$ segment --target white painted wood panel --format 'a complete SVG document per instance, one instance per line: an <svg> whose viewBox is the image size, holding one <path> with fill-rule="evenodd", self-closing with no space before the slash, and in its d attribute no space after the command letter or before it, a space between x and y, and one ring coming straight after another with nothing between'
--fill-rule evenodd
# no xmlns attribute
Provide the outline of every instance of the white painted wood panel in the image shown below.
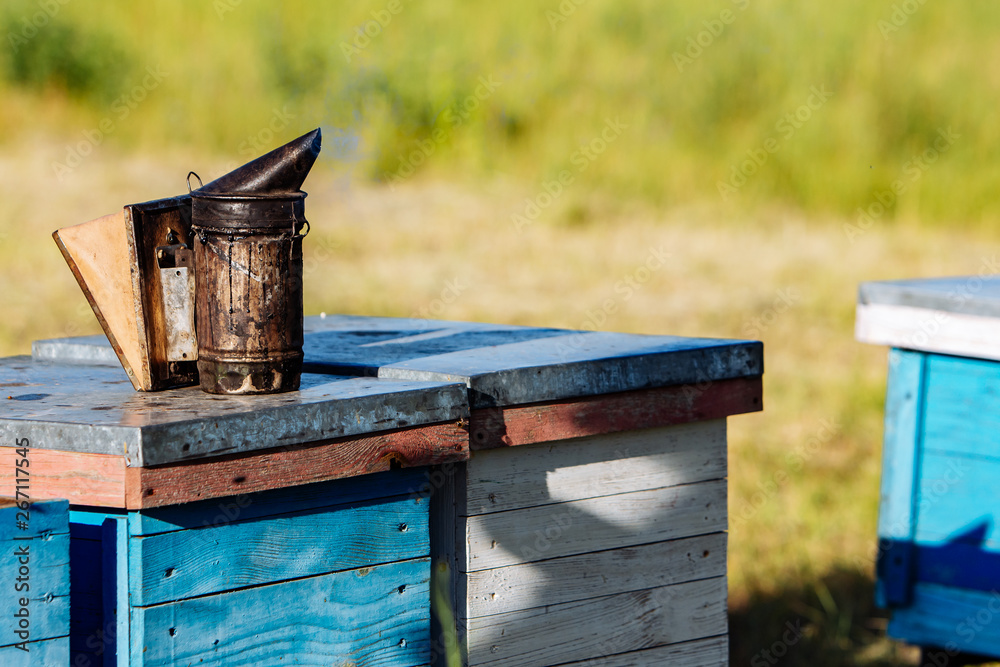
<svg viewBox="0 0 1000 667"><path fill-rule="evenodd" d="M464 534L466 555L459 563L467 572L553 558L719 532L727 529L726 480L714 480L708 482L656 489L463 518L459 518L459 535Z"/></svg>
<svg viewBox="0 0 1000 667"><path fill-rule="evenodd" d="M698 640L600 658L595 658L563 665L561 667L723 667L729 664L729 656L728 637L721 636L702 640Z"/></svg>
<svg viewBox="0 0 1000 667"><path fill-rule="evenodd" d="M881 304L858 304L856 312L855 338L862 342L923 351L996 360L1000 360L1000 318L987 317L905 306Z"/></svg>
<svg viewBox="0 0 1000 667"><path fill-rule="evenodd" d="M726 533L715 534L572 556L469 573L467 577L467 615L478 617L524 609L531 607L563 603L726 575Z"/></svg>
<svg viewBox="0 0 1000 667"><path fill-rule="evenodd" d="M691 640L722 635L727 633L726 578L709 579L646 590L468 620L468 645L469 665L489 665L493 667L540 667L578 661Z"/></svg>
<svg viewBox="0 0 1000 667"><path fill-rule="evenodd" d="M726 474L726 420L714 420L705 422L516 447L473 452L467 467L467 493L464 507L458 507L461 515L474 515L723 478Z"/></svg>

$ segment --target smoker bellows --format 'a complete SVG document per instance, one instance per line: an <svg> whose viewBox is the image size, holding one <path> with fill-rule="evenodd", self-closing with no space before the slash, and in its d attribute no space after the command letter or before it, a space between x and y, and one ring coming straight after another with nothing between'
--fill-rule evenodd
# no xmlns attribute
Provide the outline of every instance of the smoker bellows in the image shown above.
<svg viewBox="0 0 1000 667"><path fill-rule="evenodd" d="M206 392L247 394L272 393L298 389L302 363L302 238L308 230L301 187L320 151L319 128L185 195L126 206L120 212L53 233L56 240L136 390L151 391L198 383Z"/></svg>

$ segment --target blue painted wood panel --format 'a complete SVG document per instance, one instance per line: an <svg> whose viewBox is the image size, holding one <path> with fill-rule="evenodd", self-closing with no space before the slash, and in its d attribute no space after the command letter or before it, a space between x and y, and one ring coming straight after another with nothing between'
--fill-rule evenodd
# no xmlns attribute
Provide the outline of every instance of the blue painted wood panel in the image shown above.
<svg viewBox="0 0 1000 667"><path fill-rule="evenodd" d="M27 529L19 529L15 521L19 518L17 514L24 511L14 506L7 507L0 509L0 541L6 543L16 537L34 537L49 533L68 533L68 502L64 500L41 500L31 502L28 511Z"/></svg>
<svg viewBox="0 0 1000 667"><path fill-rule="evenodd" d="M920 544L939 545L956 540L960 536L974 533L976 541L986 548L1000 551L1000 528L996 525L1000 516L1000 460L979 460L947 453L926 452L923 457L917 496L917 528L914 539ZM1000 588L1000 571L996 582Z"/></svg>
<svg viewBox="0 0 1000 667"><path fill-rule="evenodd" d="M878 522L879 554L877 565L876 602L883 607L901 605L908 603L912 566L912 551L911 544L914 531L914 491L918 468L919 437L923 415L924 354L892 349L889 355L889 378L887 390L880 505Z"/></svg>
<svg viewBox="0 0 1000 667"><path fill-rule="evenodd" d="M300 664L315 665L364 665L368 667L409 667L428 664L430 655L429 558L414 560L324 575L132 610L131 664L137 667L194 663L205 666Z"/></svg>
<svg viewBox="0 0 1000 667"><path fill-rule="evenodd" d="M148 535L185 529L225 525L234 521L242 521L280 514L398 495L417 494L426 482L426 468L396 470L346 479L184 504L129 513L129 529L132 536Z"/></svg>
<svg viewBox="0 0 1000 667"><path fill-rule="evenodd" d="M404 496L248 521L236 522L212 528L172 532L146 537L131 538L129 546L131 604L144 606L255 585L429 555L429 541L427 502Z"/></svg>
<svg viewBox="0 0 1000 667"><path fill-rule="evenodd" d="M426 665L429 661L429 551L428 500L416 493L427 477L419 468L257 494L237 503L235 498L172 507L163 512L117 514L99 511L71 511L75 578L71 658L90 665L159 664L330 664ZM241 512L205 526L205 518L218 510L219 502L232 502Z"/></svg>
<svg viewBox="0 0 1000 667"><path fill-rule="evenodd" d="M70 588L68 503L64 500L50 500L31 503L26 511L19 509L16 505L0 508L0 543L2 550L0 561L0 580L4 587L0 600L0 616L3 620L4 631L0 642L14 644L26 639L12 634L19 629L20 616L14 614L27 613L27 641L35 641L69 636ZM18 528L18 521L23 521L24 528Z"/></svg>
<svg viewBox="0 0 1000 667"><path fill-rule="evenodd" d="M1000 460L1000 362L931 354L926 355L927 379L925 400L927 407L924 429L924 448L929 451L947 452L979 458L990 457Z"/></svg>
<svg viewBox="0 0 1000 667"><path fill-rule="evenodd" d="M937 647L952 655L960 651L995 656L1000 656L1000 592L965 591L950 587L917 583L914 588L912 604L906 608L894 610L888 628L888 636L919 645Z"/></svg>
<svg viewBox="0 0 1000 667"><path fill-rule="evenodd" d="M70 512L73 521L70 525L70 648L72 659L80 664L99 665L103 664L103 639L102 562L101 529L89 523L84 524L76 522L80 517L78 512Z"/></svg>
<svg viewBox="0 0 1000 667"><path fill-rule="evenodd" d="M0 664L4 667L21 667L62 666L71 664L70 659L69 641L68 637L56 638L29 643L27 652L11 646L0 647Z"/></svg>
<svg viewBox="0 0 1000 667"><path fill-rule="evenodd" d="M104 595L106 583L105 572L105 561L108 557L104 545L104 522L108 520L126 521L125 511L98 509L90 510L70 510L70 578L71 582L70 605L70 651L72 664L98 666L106 663L116 641L116 629L114 621L107 622Z"/></svg>
<svg viewBox="0 0 1000 667"><path fill-rule="evenodd" d="M103 572L107 574L102 581L102 614L104 633L102 637L103 663L104 667L115 667L120 664L127 665L129 657L129 568L126 556L128 552L128 517L107 517L102 524L102 542Z"/></svg>
<svg viewBox="0 0 1000 667"><path fill-rule="evenodd" d="M934 648L945 658L960 651L1000 656L1000 546L1000 533L995 525L1000 514L1000 363L893 349L886 409L886 426L877 591L878 603L893 607L888 635L911 643Z"/></svg>

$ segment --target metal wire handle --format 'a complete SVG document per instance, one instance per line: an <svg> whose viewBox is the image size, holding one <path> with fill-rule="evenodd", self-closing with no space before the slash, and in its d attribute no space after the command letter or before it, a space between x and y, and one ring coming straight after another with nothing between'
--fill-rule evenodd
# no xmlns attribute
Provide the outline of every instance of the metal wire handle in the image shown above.
<svg viewBox="0 0 1000 667"><path fill-rule="evenodd" d="M190 171L187 176L186 179L188 187L189 193L191 193L192 189L190 181L190 178L193 174L198 180L199 184L199 188L203 187L203 183L200 177L196 172Z"/></svg>

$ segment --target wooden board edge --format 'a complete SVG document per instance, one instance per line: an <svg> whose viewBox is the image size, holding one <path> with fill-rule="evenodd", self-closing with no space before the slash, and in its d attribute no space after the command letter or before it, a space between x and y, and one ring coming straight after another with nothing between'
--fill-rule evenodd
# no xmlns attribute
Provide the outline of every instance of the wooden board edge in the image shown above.
<svg viewBox="0 0 1000 667"><path fill-rule="evenodd" d="M62 230L56 230L51 235L74 276L120 362L125 370L130 381L137 391L142 390L140 380L125 355L119 343L96 301L91 291L84 280L79 268L58 234Z"/></svg>
<svg viewBox="0 0 1000 667"><path fill-rule="evenodd" d="M619 654L595 657L582 661L564 664L559 667L649 667L655 665L669 665L673 667L727 667L729 663L729 641L727 633L717 636L675 643Z"/></svg>
<svg viewBox="0 0 1000 667"><path fill-rule="evenodd" d="M522 406L478 409L472 411L470 420L471 446L472 451L538 443L716 419L763 410L762 375L703 383L696 385L678 385Z"/></svg>
<svg viewBox="0 0 1000 667"><path fill-rule="evenodd" d="M600 497L595 497L459 518L465 532L458 537L464 543L467 555L459 564L460 571L467 573L651 543L666 542L705 534L725 532L728 528L727 479L715 479L695 483L649 489Z"/></svg>
<svg viewBox="0 0 1000 667"><path fill-rule="evenodd" d="M31 496L34 501L61 499L69 500L70 505L83 505L120 508L124 506L126 485L125 480L126 467L124 455L64 451L58 450L31 449ZM0 469L0 488L14 488L15 483L14 466Z"/></svg>
<svg viewBox="0 0 1000 667"><path fill-rule="evenodd" d="M143 302L142 298L135 298L134 303L136 325L138 329L138 340L140 349L141 367L143 391L149 391L154 389L154 381L150 359L150 349L149 332L146 326ZM131 278L133 295L141 295L142 285L138 261L138 251L136 237L136 212L133 205L125 205L124 212L126 227L126 236L131 272Z"/></svg>
<svg viewBox="0 0 1000 667"><path fill-rule="evenodd" d="M431 667L450 667L456 658L460 664L466 664L467 658L465 648L463 619L466 614L465 577L459 572L458 563L460 546L456 541L459 517L456 508L456 498L464 487L465 461L432 467L430 475L430 523L429 532L432 567L431 582Z"/></svg>
<svg viewBox="0 0 1000 667"><path fill-rule="evenodd" d="M459 422L448 422L355 437L328 440L243 454L151 467L130 467L125 472L125 505L128 510L137 510L347 478L398 468L436 465L467 460L469 456L468 433Z"/></svg>

